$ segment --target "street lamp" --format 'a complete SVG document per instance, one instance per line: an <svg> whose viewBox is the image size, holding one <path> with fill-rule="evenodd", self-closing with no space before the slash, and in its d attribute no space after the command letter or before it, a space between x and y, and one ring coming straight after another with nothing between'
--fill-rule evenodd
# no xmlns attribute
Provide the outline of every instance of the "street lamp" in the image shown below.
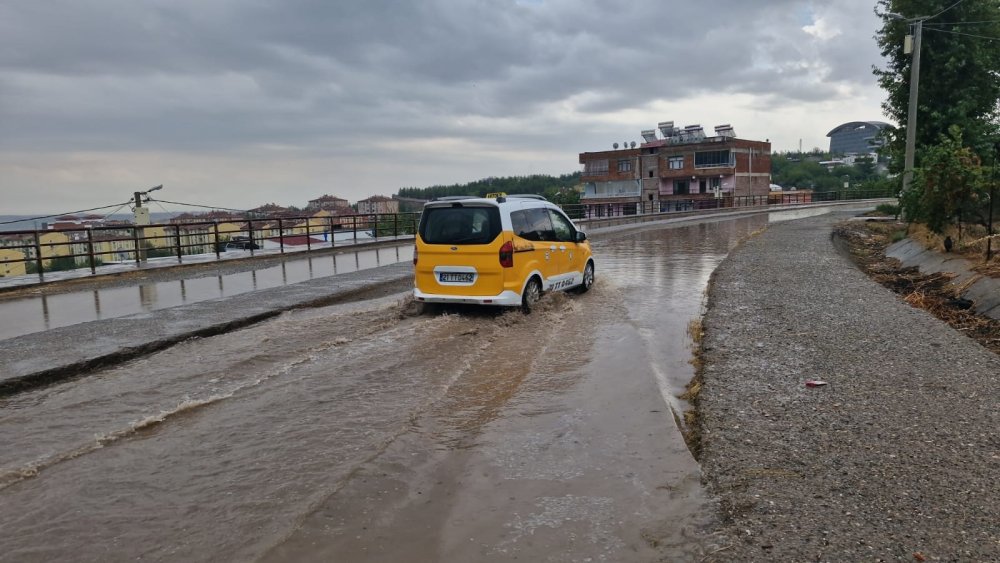
<svg viewBox="0 0 1000 563"><path fill-rule="evenodd" d="M146 191L142 192L138 191L134 192L134 201L137 208L142 206L141 196L147 195L151 192L159 190L163 188L162 184L151 188Z"/></svg>
<svg viewBox="0 0 1000 563"><path fill-rule="evenodd" d="M908 192L913 179L914 166L915 134L919 76L920 54L922 31L922 24L929 17L925 16L908 19L897 13L890 13L886 15L894 20L907 22L914 26L912 46L904 44L904 55L908 46L912 52L912 58L905 149L903 183L903 193Z"/></svg>

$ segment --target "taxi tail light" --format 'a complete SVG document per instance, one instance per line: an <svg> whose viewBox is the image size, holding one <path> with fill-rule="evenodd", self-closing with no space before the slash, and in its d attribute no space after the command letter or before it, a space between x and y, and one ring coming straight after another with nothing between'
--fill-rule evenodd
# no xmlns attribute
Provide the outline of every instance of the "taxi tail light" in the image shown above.
<svg viewBox="0 0 1000 563"><path fill-rule="evenodd" d="M418 251L416 246L415 244L413 251L413 264L417 266L418 258Z"/></svg>
<svg viewBox="0 0 1000 563"><path fill-rule="evenodd" d="M506 241L501 247L499 251L499 262L502 267L507 268L513 267L513 245L511 241Z"/></svg>

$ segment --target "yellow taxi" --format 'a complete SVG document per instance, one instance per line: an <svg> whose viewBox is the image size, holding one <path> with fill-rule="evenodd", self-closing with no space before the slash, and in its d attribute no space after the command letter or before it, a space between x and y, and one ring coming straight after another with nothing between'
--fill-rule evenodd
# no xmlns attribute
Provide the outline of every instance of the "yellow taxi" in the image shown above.
<svg viewBox="0 0 1000 563"><path fill-rule="evenodd" d="M414 298L423 303L456 303L519 307L529 313L544 292L573 289L584 293L594 284L595 264L586 234L579 230L560 208L537 195L499 195L487 198L463 197L441 198L425 204L416 235L414 258L415 281Z"/></svg>

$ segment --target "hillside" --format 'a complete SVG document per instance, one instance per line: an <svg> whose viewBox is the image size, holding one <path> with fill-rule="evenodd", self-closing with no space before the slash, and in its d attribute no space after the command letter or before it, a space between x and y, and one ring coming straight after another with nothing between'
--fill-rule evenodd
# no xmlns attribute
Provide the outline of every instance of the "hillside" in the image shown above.
<svg viewBox="0 0 1000 563"><path fill-rule="evenodd" d="M577 201L558 201L567 198L578 199L574 187L580 183L580 172L558 176L540 175L505 177L490 177L464 184L438 185L423 188L409 187L401 188L397 195L401 197L428 200L440 197L462 195L484 196L488 193L501 192L512 194L539 194L559 203L573 203Z"/></svg>

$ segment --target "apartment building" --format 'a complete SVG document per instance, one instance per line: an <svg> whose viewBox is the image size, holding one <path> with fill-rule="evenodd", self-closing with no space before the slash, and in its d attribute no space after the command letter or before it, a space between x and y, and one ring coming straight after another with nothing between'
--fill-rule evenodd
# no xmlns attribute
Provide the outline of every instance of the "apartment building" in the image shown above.
<svg viewBox="0 0 1000 563"><path fill-rule="evenodd" d="M244 220L244 214L225 211L214 210L202 213L183 213L170 218L168 223L175 224L204 223L210 222L227 223L240 222Z"/></svg>
<svg viewBox="0 0 1000 563"><path fill-rule="evenodd" d="M591 216L611 215L745 205L758 196L767 197L770 188L771 150L769 141L759 141L737 138L731 125L716 126L714 135L708 137L700 124L679 128L670 121L659 123L657 128L640 132L644 141L637 148L634 142L619 149L616 143L612 151L581 153L578 158L583 168L584 193L580 199Z"/></svg>
<svg viewBox="0 0 1000 563"><path fill-rule="evenodd" d="M26 254L18 250L4 248L0 248L0 277L6 277L21 276L26 274L26 265L25 260Z"/></svg>
<svg viewBox="0 0 1000 563"><path fill-rule="evenodd" d="M579 154L579 161L583 168L581 180L584 187L580 202L587 206L588 213L593 216L636 214L639 210L642 193L639 171L641 149L635 147L635 142L631 142L631 147L618 148L618 144L614 143L612 150Z"/></svg>
<svg viewBox="0 0 1000 563"><path fill-rule="evenodd" d="M357 202L357 212L360 214L387 214L399 212L399 202L391 198L384 196L372 196Z"/></svg>
<svg viewBox="0 0 1000 563"><path fill-rule="evenodd" d="M36 260L40 253L42 260L49 261L55 258L66 256L70 254L70 238L66 233L58 231L39 231L37 242L34 234L21 233L17 234L0 234L0 248L15 251L21 255L22 259L29 260ZM13 254L5 253L8 261L16 258Z"/></svg>
<svg viewBox="0 0 1000 563"><path fill-rule="evenodd" d="M330 195L324 195L320 197L309 201L306 207L307 211L313 212L322 210L332 212L350 212L351 208L350 203L345 199Z"/></svg>

